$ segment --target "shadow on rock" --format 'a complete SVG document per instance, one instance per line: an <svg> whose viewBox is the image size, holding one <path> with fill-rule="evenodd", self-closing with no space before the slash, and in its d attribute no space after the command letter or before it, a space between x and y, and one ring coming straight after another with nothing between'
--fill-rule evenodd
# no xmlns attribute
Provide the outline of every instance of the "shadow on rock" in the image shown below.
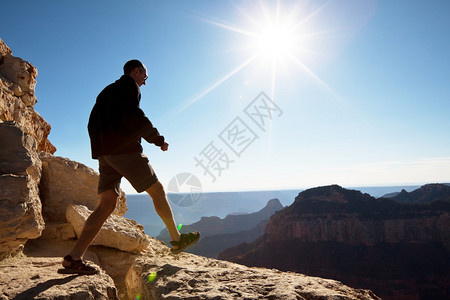
<svg viewBox="0 0 450 300"><path fill-rule="evenodd" d="M162 266L161 271L160 269L157 273L158 276L162 275L167 276L171 276L175 274L183 268L168 264L166 264Z"/></svg>
<svg viewBox="0 0 450 300"><path fill-rule="evenodd" d="M71 281L80 276L81 275L73 275L63 278L55 279L51 279L41 283L37 284L36 286L24 291L16 296L13 300L29 299L33 298L37 296L41 293L56 285L63 285Z"/></svg>

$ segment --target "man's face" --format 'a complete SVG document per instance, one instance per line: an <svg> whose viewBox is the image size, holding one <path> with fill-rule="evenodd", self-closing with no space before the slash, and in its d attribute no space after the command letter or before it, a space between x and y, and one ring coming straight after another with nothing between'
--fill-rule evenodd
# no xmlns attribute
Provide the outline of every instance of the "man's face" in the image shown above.
<svg viewBox="0 0 450 300"><path fill-rule="evenodd" d="M144 67L142 68L137 68L136 71L137 69L135 80L136 82L139 86L147 84L146 83L146 81L148 77L146 68Z"/></svg>

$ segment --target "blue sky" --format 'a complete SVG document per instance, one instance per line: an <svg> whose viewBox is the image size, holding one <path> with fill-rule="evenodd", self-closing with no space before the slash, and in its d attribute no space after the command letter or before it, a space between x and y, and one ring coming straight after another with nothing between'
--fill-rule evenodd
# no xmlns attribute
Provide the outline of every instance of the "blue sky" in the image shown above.
<svg viewBox="0 0 450 300"><path fill-rule="evenodd" d="M450 104L450 25L448 1L235 1L15 1L3 2L0 23L0 36L13 51L13 55L31 62L38 69L36 110L52 125L50 140L58 149L55 155L67 157L97 169L97 161L91 159L89 141L86 128L89 114L98 92L121 76L123 63L137 57L148 67L150 77L142 92L141 107L170 144L169 151L163 153L152 145L145 144L144 149L164 186L179 173L190 173L198 178L204 190L213 191L303 188L336 183L345 186L403 185L450 181L450 140L448 136ZM259 119L265 121L262 129L244 111L268 102L271 109L260 112ZM262 91L272 101L261 102ZM123 186L128 193L134 192L125 182ZM196 163L195 158L204 163L205 169Z"/></svg>

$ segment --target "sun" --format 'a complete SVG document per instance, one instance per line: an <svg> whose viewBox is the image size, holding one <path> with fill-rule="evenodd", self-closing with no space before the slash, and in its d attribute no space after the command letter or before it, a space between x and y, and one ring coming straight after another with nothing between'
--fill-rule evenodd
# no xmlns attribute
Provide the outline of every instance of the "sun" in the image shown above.
<svg viewBox="0 0 450 300"><path fill-rule="evenodd" d="M280 24L266 26L255 38L255 49L262 55L266 57L277 58L284 58L293 53L294 47L295 36L292 32L287 26Z"/></svg>

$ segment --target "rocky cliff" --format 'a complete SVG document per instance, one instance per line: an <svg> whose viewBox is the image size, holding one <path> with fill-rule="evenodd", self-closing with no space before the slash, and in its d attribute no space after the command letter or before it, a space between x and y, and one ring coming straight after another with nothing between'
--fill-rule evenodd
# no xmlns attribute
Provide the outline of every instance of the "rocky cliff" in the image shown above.
<svg viewBox="0 0 450 300"><path fill-rule="evenodd" d="M102 269L100 275L88 276L62 275L56 272L64 255L72 248L84 222L98 202L95 185L99 175L88 167L68 159L50 155L54 150L46 139L50 126L32 110L35 102L30 89L23 88L22 68L8 62L12 58L10 49L0 40L2 81L0 114L10 121L0 123L0 300L13 299L380 299L369 291L350 288L337 281L260 268L251 268L236 264L184 253L174 256L162 242L147 236L139 224L122 216L126 210L124 195L118 199L118 207L104 225L84 257ZM26 66L30 77L24 77L34 88L35 70L29 63L16 59L22 66ZM12 118L11 111L17 117ZM27 119L28 115L36 118ZM14 78L20 79L16 84Z"/></svg>
<svg viewBox="0 0 450 300"><path fill-rule="evenodd" d="M302 272L310 275L334 278L356 287L372 289L384 299L416 299L430 297L449 297L450 282L450 202L441 201L450 195L442 185L428 185L423 187L421 193L427 189L429 195L436 195L435 201L421 205L406 205L385 198L376 199L367 194L333 185L311 189L300 193L293 204L271 217L263 237L252 244L243 244L222 252L218 257L250 266L272 267L288 271Z"/></svg>
<svg viewBox="0 0 450 300"><path fill-rule="evenodd" d="M12 50L0 39L0 121L14 121L22 126L25 132L33 137L36 141L38 150L53 154L57 149L51 144L47 138L52 127L33 109L37 101L35 94L35 90L37 73L37 69L30 63L12 55Z"/></svg>

